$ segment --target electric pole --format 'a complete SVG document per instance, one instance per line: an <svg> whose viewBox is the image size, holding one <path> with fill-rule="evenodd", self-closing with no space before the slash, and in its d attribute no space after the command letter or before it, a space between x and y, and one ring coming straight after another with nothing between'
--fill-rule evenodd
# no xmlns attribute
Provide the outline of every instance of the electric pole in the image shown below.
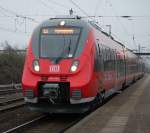
<svg viewBox="0 0 150 133"><path fill-rule="evenodd" d="M106 25L109 29L109 36L111 36L111 27L112 29L111 25Z"/></svg>
<svg viewBox="0 0 150 133"><path fill-rule="evenodd" d="M69 11L69 15L72 16L73 15L73 11L72 7Z"/></svg>

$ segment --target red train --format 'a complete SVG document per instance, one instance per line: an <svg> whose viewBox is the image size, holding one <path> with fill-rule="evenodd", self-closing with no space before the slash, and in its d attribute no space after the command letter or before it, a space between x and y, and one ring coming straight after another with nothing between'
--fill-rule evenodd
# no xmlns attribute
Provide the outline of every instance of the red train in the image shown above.
<svg viewBox="0 0 150 133"><path fill-rule="evenodd" d="M26 56L22 80L23 93L25 101L29 106L33 110L52 113L81 113L90 110L92 106L103 101L104 98L110 95L125 86L131 84L131 83L144 75L144 64L142 59L137 56L128 49L122 44L118 42L111 37L106 33L101 30L98 26L91 22L87 22L77 17L72 18L52 18L44 22L37 27L34 31L30 40Z"/></svg>

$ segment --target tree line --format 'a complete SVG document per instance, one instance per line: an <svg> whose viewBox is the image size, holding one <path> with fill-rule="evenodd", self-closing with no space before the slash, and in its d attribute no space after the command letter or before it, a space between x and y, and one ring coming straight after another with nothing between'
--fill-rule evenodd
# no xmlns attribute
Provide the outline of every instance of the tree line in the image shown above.
<svg viewBox="0 0 150 133"><path fill-rule="evenodd" d="M25 57L25 53L19 53L17 48L12 47L6 40L5 45L3 45L3 51L0 52L0 84L6 84L17 83L21 83L21 79L23 70L24 61Z"/></svg>

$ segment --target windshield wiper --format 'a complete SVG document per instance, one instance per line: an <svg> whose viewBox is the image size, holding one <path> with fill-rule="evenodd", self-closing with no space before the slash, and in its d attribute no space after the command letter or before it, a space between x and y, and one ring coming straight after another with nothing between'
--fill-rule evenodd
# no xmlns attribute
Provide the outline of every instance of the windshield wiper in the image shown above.
<svg viewBox="0 0 150 133"><path fill-rule="evenodd" d="M64 46L62 51L59 57L55 59L54 63L55 62L57 65L61 59L65 57L63 57L64 54L66 42L65 41L65 36L63 34L64 42Z"/></svg>
<svg viewBox="0 0 150 133"><path fill-rule="evenodd" d="M72 54L70 54L72 42L71 43L71 39L70 39L67 47L65 49L66 44L65 41L65 37L64 40L64 47L62 52L59 57L55 59L55 63L57 64L61 59L66 58L72 58ZM65 52L67 51L67 56ZM64 57L64 53L65 55L67 57Z"/></svg>
<svg viewBox="0 0 150 133"><path fill-rule="evenodd" d="M71 39L70 38L69 44L67 48L68 48L68 57L71 58L72 56L72 54L70 54L72 42L71 43Z"/></svg>

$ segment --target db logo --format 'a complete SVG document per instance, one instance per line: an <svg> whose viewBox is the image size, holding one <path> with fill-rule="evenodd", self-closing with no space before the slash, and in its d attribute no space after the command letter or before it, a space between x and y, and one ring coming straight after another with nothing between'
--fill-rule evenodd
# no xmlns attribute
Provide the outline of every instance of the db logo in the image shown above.
<svg viewBox="0 0 150 133"><path fill-rule="evenodd" d="M49 67L49 72L60 72L60 66L58 65L53 65Z"/></svg>

